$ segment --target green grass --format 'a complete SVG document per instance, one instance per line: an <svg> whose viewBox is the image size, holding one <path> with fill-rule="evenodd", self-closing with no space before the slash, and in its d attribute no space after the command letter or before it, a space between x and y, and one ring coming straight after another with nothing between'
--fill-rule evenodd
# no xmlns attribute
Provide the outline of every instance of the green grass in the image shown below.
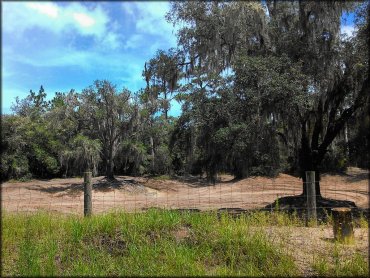
<svg viewBox="0 0 370 278"><path fill-rule="evenodd" d="M297 217L281 213L260 212L234 219L225 214L218 217L216 213L185 213L152 209L144 213L131 213L115 212L86 218L75 216L41 212L33 214L11 214L2 212L2 276L166 276L195 276L206 275L229 276L296 276L300 273L291 256L284 251L284 246L271 242L265 232L266 226L303 226ZM363 257L354 257L353 262L340 264L339 274L353 273L361 275L366 268ZM332 272L330 264L323 260L316 260L313 266L316 272L325 275Z"/></svg>
<svg viewBox="0 0 370 278"><path fill-rule="evenodd" d="M331 253L332 255L328 257L320 256L322 257L316 257L312 265L312 269L320 276L348 277L353 276L357 277L361 276L366 277L369 275L369 270L368 263L363 255L358 252L354 252L350 258L344 259L340 254L340 249L344 247L341 247L335 245Z"/></svg>

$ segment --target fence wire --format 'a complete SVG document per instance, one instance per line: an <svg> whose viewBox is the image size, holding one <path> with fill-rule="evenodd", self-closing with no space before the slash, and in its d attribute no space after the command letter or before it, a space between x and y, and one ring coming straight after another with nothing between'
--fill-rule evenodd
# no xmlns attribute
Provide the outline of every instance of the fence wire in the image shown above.
<svg viewBox="0 0 370 278"><path fill-rule="evenodd" d="M295 198L293 203L297 210L306 211L306 202L303 197L299 197L303 190L302 180L286 175L281 175L275 179L258 177L241 180L235 180L231 177L225 176L213 185L198 177L178 178L137 178L118 176L116 182L109 182L102 177L95 177L91 180L93 185L92 196L92 213L96 215L116 210L128 212L138 212L145 211L150 208L203 211L218 210L239 213L257 209L276 210L285 210L284 197ZM368 261L368 229L355 229L355 244L338 249L333 240L333 229L328 225L307 228L301 224L295 225L270 223L248 227L245 231L265 234L270 242L279 247L287 255L292 257L304 276L318 275L313 270L313 265L322 263L322 257L334 266L337 261L349 262L356 252ZM2 209L8 212L20 212L33 213L40 210L51 212L74 214L82 216L84 212L84 178L74 179L57 179L46 181L37 180L23 183L16 183L8 182L1 185ZM368 200L369 186L367 179L351 178L344 177L340 178L330 176L321 180L321 194L323 198L336 200L341 207L340 201L352 201L356 206L364 209L368 208ZM318 202L317 209L329 208L333 203ZM275 200L281 200L280 204Z"/></svg>
<svg viewBox="0 0 370 278"><path fill-rule="evenodd" d="M293 207L298 210L306 210L306 199L301 197L303 185L300 179L284 175L273 179L258 177L241 180L235 180L231 177L225 177L213 184L209 184L205 180L198 177L177 178L171 179L137 178L118 176L116 181L110 182L101 177L93 177L92 205L93 213L100 213L118 209L129 212L145 211L150 208L173 209L194 209L204 211L210 210L235 209L249 210L258 209L273 209L277 207L282 210L287 209L283 197L294 196ZM8 182L1 185L2 194L2 209L9 212L30 212L41 210L78 214L83 214L84 198L83 178L59 179L43 181L38 180L22 183L16 183ZM337 207L344 204L339 201L349 201L361 208L368 208L368 198L369 192L367 180L329 178L321 180L320 185L322 198L337 200ZM333 206L333 203L318 202L317 209L329 208Z"/></svg>

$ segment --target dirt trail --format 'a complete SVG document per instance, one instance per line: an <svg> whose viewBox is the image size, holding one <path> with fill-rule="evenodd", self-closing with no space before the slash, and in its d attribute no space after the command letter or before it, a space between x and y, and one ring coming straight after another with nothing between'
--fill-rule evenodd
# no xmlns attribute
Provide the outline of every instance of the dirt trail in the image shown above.
<svg viewBox="0 0 370 278"><path fill-rule="evenodd" d="M208 185L198 178L162 180L150 178L122 176L117 176L117 183L109 183L102 177L93 177L93 210L98 213L111 210L116 208L131 211L141 210L151 207L174 208L197 208L203 210L227 207L235 207L249 209L263 207L273 202L276 198L284 196L297 195L302 192L302 181L298 178L285 174L281 174L276 178L253 177L237 181L233 180L232 176L222 175L220 181L214 185ZM67 179L35 180L27 182L6 182L1 185L2 195L2 209L9 211L34 211L40 209L70 213L83 214L83 178L69 178ZM321 179L321 189L323 197L354 201L358 207L368 208L368 197L369 189L366 171L356 168L350 168L346 175L323 175Z"/></svg>

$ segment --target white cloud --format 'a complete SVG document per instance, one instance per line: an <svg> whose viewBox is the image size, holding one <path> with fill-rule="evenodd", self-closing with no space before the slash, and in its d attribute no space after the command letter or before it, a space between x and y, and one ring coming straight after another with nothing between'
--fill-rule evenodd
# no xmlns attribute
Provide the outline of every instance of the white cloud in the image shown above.
<svg viewBox="0 0 370 278"><path fill-rule="evenodd" d="M6 2L3 6L3 28L4 32L8 32L19 36L35 27L51 32L59 36L63 35L62 33L72 30L76 31L79 35L88 36L92 36L102 41L105 36L109 37L108 42L115 47L118 43L113 41L118 38L108 28L109 18L106 12L102 9L100 5L96 5L94 9L89 9L85 6L76 2L69 3L63 6L60 6L54 3L45 2L41 3L35 2Z"/></svg>
<svg viewBox="0 0 370 278"><path fill-rule="evenodd" d="M84 70L88 70L93 69L96 65L100 66L107 61L103 54L96 51L88 51L78 50L71 48L67 48L62 46L57 48L47 49L41 52L35 53L35 55L15 54L8 58L8 59L12 61L29 65L35 67L42 67L47 68L52 67L73 66L77 66ZM110 62L110 66L114 66L115 60Z"/></svg>
<svg viewBox="0 0 370 278"><path fill-rule="evenodd" d="M348 36L348 37L352 37L354 34L354 33L356 30L354 25L342 25L341 28L341 34L344 34Z"/></svg>
<svg viewBox="0 0 370 278"><path fill-rule="evenodd" d="M144 41L144 36L140 34L135 34L131 36L130 36L128 40L126 42L124 46L124 49L133 49L137 48L140 44L143 44L145 40Z"/></svg>
<svg viewBox="0 0 370 278"><path fill-rule="evenodd" d="M25 5L31 9L35 10L42 14L44 14L50 17L54 18L58 17L58 8L56 4L52 3L28 3Z"/></svg>
<svg viewBox="0 0 370 278"><path fill-rule="evenodd" d="M165 19L166 14L170 8L170 4L167 2L124 2L122 6L126 14L130 16L135 23L135 26L137 33L157 36L166 41L172 46L176 46L176 39L175 35L176 31L171 23L168 23ZM132 38L131 42L133 43L136 38Z"/></svg>
<svg viewBox="0 0 370 278"><path fill-rule="evenodd" d="M73 16L76 21L83 27L90 27L94 25L95 24L95 20L91 17L86 14L82 13L73 13Z"/></svg>
<svg viewBox="0 0 370 278"><path fill-rule="evenodd" d="M156 35L160 34L161 35L165 33L172 33L172 25L165 21L165 15L169 9L169 2L143 2L137 5L138 11L139 9L138 19L136 22L136 26L137 30Z"/></svg>
<svg viewBox="0 0 370 278"><path fill-rule="evenodd" d="M121 37L122 36L118 34L113 32L109 32L106 36L105 35L101 41L101 45L106 46L108 46L105 48L112 49L116 49L121 46L121 41L120 43Z"/></svg>

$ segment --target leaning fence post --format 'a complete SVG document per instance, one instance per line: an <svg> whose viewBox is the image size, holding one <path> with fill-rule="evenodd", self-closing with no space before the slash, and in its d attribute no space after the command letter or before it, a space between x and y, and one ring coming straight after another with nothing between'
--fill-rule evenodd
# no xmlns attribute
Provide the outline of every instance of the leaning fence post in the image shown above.
<svg viewBox="0 0 370 278"><path fill-rule="evenodd" d="M313 171L306 171L306 175L307 201L307 221L312 221L315 225L317 220L316 201L315 178L315 172Z"/></svg>
<svg viewBox="0 0 370 278"><path fill-rule="evenodd" d="M90 172L84 172L84 216L90 216L92 213L92 173Z"/></svg>

